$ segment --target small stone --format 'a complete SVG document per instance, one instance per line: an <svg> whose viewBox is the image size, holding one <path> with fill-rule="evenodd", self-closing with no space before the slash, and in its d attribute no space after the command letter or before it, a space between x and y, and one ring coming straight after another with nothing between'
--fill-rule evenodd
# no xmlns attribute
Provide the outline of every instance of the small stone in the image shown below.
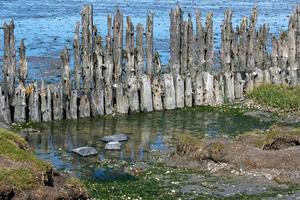
<svg viewBox="0 0 300 200"><path fill-rule="evenodd" d="M105 146L105 150L121 150L121 143L117 141L111 141L113 142L108 142Z"/></svg>
<svg viewBox="0 0 300 200"><path fill-rule="evenodd" d="M76 148L71 151L79 155L84 157L88 156L92 156L98 154L97 150L95 148L91 147L79 147L81 148Z"/></svg>
<svg viewBox="0 0 300 200"><path fill-rule="evenodd" d="M123 134L114 134L116 135L106 136L101 138L100 140L104 142L118 142L127 141L128 139L127 135Z"/></svg>

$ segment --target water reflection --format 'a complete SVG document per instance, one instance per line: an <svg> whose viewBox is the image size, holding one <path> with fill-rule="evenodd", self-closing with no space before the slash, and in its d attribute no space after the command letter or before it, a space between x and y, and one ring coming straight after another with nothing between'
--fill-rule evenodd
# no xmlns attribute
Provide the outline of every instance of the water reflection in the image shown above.
<svg viewBox="0 0 300 200"><path fill-rule="evenodd" d="M177 134L190 134L196 136L217 137L223 135L233 136L246 131L251 131L255 129L266 129L271 125L251 117L233 114L210 112L201 112L192 110L179 110L164 112L156 112L148 114L134 114L126 116L110 116L98 118L91 120L83 119L76 121L69 121L55 122L43 125L43 131L38 135L30 135L28 141L40 158L48 160L52 162L56 168L75 171L78 173L83 168L88 168L98 160L109 159L117 159L131 161L147 161L151 151L162 151L166 150L166 146L164 142ZM103 136L119 133L126 133L129 137L129 141L122 143L122 151L104 151L104 143L99 140ZM73 149L82 146L93 146L100 152L97 156L89 158L82 158L69 152Z"/></svg>

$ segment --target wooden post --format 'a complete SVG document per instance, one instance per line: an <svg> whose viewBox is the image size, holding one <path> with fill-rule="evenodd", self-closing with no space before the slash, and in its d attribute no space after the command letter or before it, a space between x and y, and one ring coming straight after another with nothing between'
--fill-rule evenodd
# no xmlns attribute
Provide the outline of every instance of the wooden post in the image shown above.
<svg viewBox="0 0 300 200"><path fill-rule="evenodd" d="M19 123L25 123L26 121L26 96L25 81L28 75L27 63L26 58L25 51L25 47L24 40L21 40L19 48L19 71L18 69L19 84L15 91L13 98L12 106L14 107L14 122Z"/></svg>
<svg viewBox="0 0 300 200"><path fill-rule="evenodd" d="M188 73L185 77L184 94L185 102L185 106L190 107L192 107L193 103L193 88L194 86L195 88L195 85L193 86L193 83L195 81L196 77L192 79L191 74L192 73ZM194 87L194 91L195 89Z"/></svg>
<svg viewBox="0 0 300 200"><path fill-rule="evenodd" d="M78 117L78 95L77 90L72 90L71 94L70 103L70 119L77 119Z"/></svg>
<svg viewBox="0 0 300 200"><path fill-rule="evenodd" d="M163 109L162 104L162 89L160 77L161 75L161 63L160 56L158 52L156 52L154 58L154 74L152 82L152 91L153 107L155 111L159 111Z"/></svg>
<svg viewBox="0 0 300 200"><path fill-rule="evenodd" d="M216 75L214 79L214 89L215 103L216 105L220 105L224 104L225 93L224 88L224 79L222 74L221 73L217 75Z"/></svg>
<svg viewBox="0 0 300 200"><path fill-rule="evenodd" d="M189 17L187 23L187 69L191 76L192 83L193 82L194 82L196 74L196 72L194 63L193 59L194 61L194 40L193 27L192 20L190 15L189 13Z"/></svg>
<svg viewBox="0 0 300 200"><path fill-rule="evenodd" d="M55 121L64 119L63 118L63 93L61 84L57 84L59 85L53 85L52 89L51 90L52 94L52 98L51 98L53 103L52 107L53 115L53 120Z"/></svg>
<svg viewBox="0 0 300 200"><path fill-rule="evenodd" d="M197 73L195 80L195 91L194 104L197 106L203 105L204 101L204 88L203 88L204 86L202 74L202 72L200 73L201 72Z"/></svg>
<svg viewBox="0 0 300 200"><path fill-rule="evenodd" d="M212 75L208 72L204 72L202 73L203 83L203 98L204 96L203 103L206 105L213 105L214 103L214 92L213 87L214 89L214 85L213 83L214 79L213 75Z"/></svg>
<svg viewBox="0 0 300 200"><path fill-rule="evenodd" d="M238 58L239 62L238 67L235 71L245 72L245 71L247 67L247 56L248 38L248 33L247 29L248 25L248 19L245 17L243 17L243 18L240 25L239 30L239 41L238 54Z"/></svg>
<svg viewBox="0 0 300 200"><path fill-rule="evenodd" d="M254 72L253 70L254 80L254 86L255 88L263 84L264 80L264 76L263 71L262 69L257 67L257 69L256 67Z"/></svg>
<svg viewBox="0 0 300 200"><path fill-rule="evenodd" d="M232 52L231 48L232 48L233 33L232 22L232 11L231 9L227 9L225 12L225 19L221 27L221 59L223 71L228 73L233 71L232 66L231 56Z"/></svg>
<svg viewBox="0 0 300 200"><path fill-rule="evenodd" d="M85 5L83 9L81 14L82 16L82 59L83 79L83 87L85 94L88 94L90 90L93 76L93 24L93 6L91 5Z"/></svg>
<svg viewBox="0 0 300 200"><path fill-rule="evenodd" d="M271 77L269 69L265 69L263 72L263 83L266 84L271 84L272 82L271 81Z"/></svg>
<svg viewBox="0 0 300 200"><path fill-rule="evenodd" d="M106 42L105 61L105 67L103 72L104 76L104 82L105 86L104 90L105 108L105 114L111 114L114 112L113 103L113 92L112 88L113 82L112 77L113 79L113 62L111 41L111 37L109 34L106 38Z"/></svg>
<svg viewBox="0 0 300 200"><path fill-rule="evenodd" d="M5 94L8 98L11 105L12 102L12 98L14 94L15 85L16 69L16 53L15 46L14 25L14 21L11 21L8 25L5 23L3 28L4 30L4 58L3 60L4 64L3 68L4 76L4 88Z"/></svg>
<svg viewBox="0 0 300 200"><path fill-rule="evenodd" d="M214 62L213 57L214 59L214 43L213 26L213 14L209 12L206 18L206 22L205 37L205 49L206 47L205 56L205 60L206 62L205 67L205 71L210 72L212 71L213 64Z"/></svg>
<svg viewBox="0 0 300 200"><path fill-rule="evenodd" d="M182 76L182 77L187 76L185 75L189 72L188 69L188 35L188 22L186 21L182 21L181 26L181 42L180 59L180 72L178 71Z"/></svg>
<svg viewBox="0 0 300 200"><path fill-rule="evenodd" d="M248 52L247 61L247 70L250 71L254 70L255 66L255 54L256 36L256 32L257 14L257 10L255 6L253 9L253 11L250 19L249 34Z"/></svg>
<svg viewBox="0 0 300 200"><path fill-rule="evenodd" d="M0 120L8 124L12 123L11 122L11 116L9 107L9 103L7 97L1 87L0 85Z"/></svg>
<svg viewBox="0 0 300 200"><path fill-rule="evenodd" d="M185 88L184 81L181 77L181 75L177 74L179 75L176 75L174 82L175 91L176 107L179 108L183 108L185 104L185 95L184 97L185 92Z"/></svg>
<svg viewBox="0 0 300 200"><path fill-rule="evenodd" d="M269 33L269 25L267 24L263 24L263 26L261 26L257 34L257 39L255 45L255 63L256 67L262 69L266 69L266 62L265 58L266 58L268 53L267 50L267 44Z"/></svg>
<svg viewBox="0 0 300 200"><path fill-rule="evenodd" d="M197 69L197 73L202 73L200 72L204 71L205 65L205 34L202 26L201 17L201 13L199 9L197 9L196 12L196 26L195 49L195 58L194 60L195 66ZM198 74L197 75L198 77Z"/></svg>
<svg viewBox="0 0 300 200"><path fill-rule="evenodd" d="M170 27L170 62L171 70L173 74L173 76L176 76L180 71L180 60L181 56L180 52L181 44L181 38L180 34L181 32L182 16L182 12L180 7L178 5L175 10L171 10L170 17L171 24Z"/></svg>
<svg viewBox="0 0 300 200"><path fill-rule="evenodd" d="M241 72L240 74L239 72L235 74L235 81L234 94L236 99L244 99L244 86L246 81L242 79L242 77Z"/></svg>
<svg viewBox="0 0 300 200"><path fill-rule="evenodd" d="M25 123L26 121L26 90L23 84L19 84L17 88L15 90L15 94L14 94L12 106L14 106L14 122L17 123Z"/></svg>
<svg viewBox="0 0 300 200"><path fill-rule="evenodd" d="M62 87L63 97L62 95L63 109L63 116L67 118L69 118L70 115L69 110L71 90L70 72L69 59L69 52L67 48L65 48L61 55L62 69L62 77L61 81Z"/></svg>
<svg viewBox="0 0 300 200"><path fill-rule="evenodd" d="M94 60L94 64L95 86L91 93L91 115L94 117L100 115L104 115L104 86L103 69L105 65L104 62L104 58L102 46L102 40L101 36L96 36L95 39L95 45Z"/></svg>
<svg viewBox="0 0 300 200"><path fill-rule="evenodd" d="M81 118L85 118L90 117L91 112L91 108L89 99L87 95L83 95L80 99L79 110L79 117Z"/></svg>
<svg viewBox="0 0 300 200"><path fill-rule="evenodd" d="M193 103L193 91L195 90L194 87L193 83L195 82L196 73L197 73L195 68L194 61L194 41L193 26L190 14L189 17L187 24L187 70L184 75L183 77L185 78L185 89L184 87L185 105L188 107L192 107Z"/></svg>
<svg viewBox="0 0 300 200"><path fill-rule="evenodd" d="M148 75L143 75L141 78L140 88L141 104L141 111L144 112L152 112L153 110L152 92L151 89L151 81Z"/></svg>
<svg viewBox="0 0 300 200"><path fill-rule="evenodd" d="M140 110L138 90L138 82L137 78L135 74L135 63L134 34L134 27L131 21L131 17L129 15L127 18L126 39L126 51L125 78L126 88L125 92L128 98L128 100L130 112L139 112Z"/></svg>
<svg viewBox="0 0 300 200"><path fill-rule="evenodd" d="M163 104L164 109L169 110L175 109L176 108L175 91L174 86L174 82L172 73L168 74L163 74L163 89L164 93Z"/></svg>
<svg viewBox="0 0 300 200"><path fill-rule="evenodd" d="M114 17L113 36L113 49L114 69L114 74L115 82L117 82L117 83L121 81L122 72L123 52L123 16L120 10L118 8L117 10Z"/></svg>
<svg viewBox="0 0 300 200"><path fill-rule="evenodd" d="M125 94L124 87L122 81L122 73L123 53L123 16L120 10L117 10L115 15L114 18L114 25L113 29L114 33L114 40L113 45L114 45L113 49L114 69L115 69L114 73L115 77L115 82L114 86L116 90L116 111L119 113L123 114L127 114L129 109L128 100L127 94L126 96Z"/></svg>
<svg viewBox="0 0 300 200"><path fill-rule="evenodd" d="M137 60L136 58L135 72L139 83L140 79L141 81L141 76L143 75L144 67L144 56L143 39L143 35L144 29L143 24L141 24L139 23L136 28L136 54Z"/></svg>
<svg viewBox="0 0 300 200"><path fill-rule="evenodd" d="M20 83L25 84L25 81L28 76L28 69L26 55L26 50L24 42L24 40L21 40L19 48L19 67L18 74L20 82Z"/></svg>
<svg viewBox="0 0 300 200"><path fill-rule="evenodd" d="M40 100L40 96L37 83L36 81L35 83L28 87L32 87L32 91L29 95L29 120L32 122L41 122L41 115Z"/></svg>
<svg viewBox="0 0 300 200"><path fill-rule="evenodd" d="M80 24L78 21L76 24L75 30L74 41L73 47L74 51L74 77L77 91L79 92L81 88L80 81L81 83L81 76L82 72L81 59L80 60L81 54L81 50L79 38Z"/></svg>
<svg viewBox="0 0 300 200"><path fill-rule="evenodd" d="M152 79L153 69L153 13L149 12L147 16L146 34L147 48L146 52L147 64L147 75L148 75L150 79Z"/></svg>
<svg viewBox="0 0 300 200"><path fill-rule="evenodd" d="M42 80L41 88L40 92L41 100L41 114L42 120L43 122L47 122L52 121L52 107L51 94L51 90L50 85L46 86L45 85L44 81Z"/></svg>

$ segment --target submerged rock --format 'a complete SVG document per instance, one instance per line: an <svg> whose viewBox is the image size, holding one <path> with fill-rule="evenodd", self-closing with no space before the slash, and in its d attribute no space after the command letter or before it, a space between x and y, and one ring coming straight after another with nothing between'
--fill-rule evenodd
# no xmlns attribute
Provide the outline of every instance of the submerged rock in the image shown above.
<svg viewBox="0 0 300 200"><path fill-rule="evenodd" d="M121 143L117 141L111 141L113 142L108 142L105 146L105 150L121 150Z"/></svg>
<svg viewBox="0 0 300 200"><path fill-rule="evenodd" d="M128 136L124 134L114 134L116 135L106 136L102 137L100 140L104 142L119 142L126 141L128 140Z"/></svg>
<svg viewBox="0 0 300 200"><path fill-rule="evenodd" d="M83 156L83 157L96 155L98 153L96 149L92 147L79 147L81 148L76 148L71 151L81 156Z"/></svg>

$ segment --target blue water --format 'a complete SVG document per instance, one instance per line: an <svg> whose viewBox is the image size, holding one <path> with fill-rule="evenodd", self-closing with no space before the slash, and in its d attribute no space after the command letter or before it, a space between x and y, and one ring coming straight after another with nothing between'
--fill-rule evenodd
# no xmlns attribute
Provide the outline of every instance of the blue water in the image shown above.
<svg viewBox="0 0 300 200"><path fill-rule="evenodd" d="M206 14L210 11L214 13L214 22L216 49L219 49L220 25L223 19L223 13L226 8L232 8L234 12L233 21L236 26L243 16L250 16L251 12L253 6L257 6L259 13L259 24L266 22L270 24L270 32L278 34L281 29L287 29L288 17L299 0L230 0L177 0L116 0L112 1L106 0L9 0L0 0L0 24L7 22L14 18L16 27L15 31L16 35L17 43L23 38L25 38L29 65L30 78L37 80L43 78L51 81L59 72L59 59L61 50L66 46L71 49L75 22L80 20L80 12L83 5L87 3L92 3L94 7L95 22L99 30L103 35L106 34L106 16L113 13L117 7L121 8L125 16L131 14L134 25L140 22L145 24L147 11L153 11L155 15L154 20L154 46L160 53L162 57L163 63L167 63L169 56L169 15L170 9L175 7L178 1L182 7L186 16L188 12L194 15L195 8L200 8L204 19ZM3 55L3 32L0 30L0 55Z"/></svg>

